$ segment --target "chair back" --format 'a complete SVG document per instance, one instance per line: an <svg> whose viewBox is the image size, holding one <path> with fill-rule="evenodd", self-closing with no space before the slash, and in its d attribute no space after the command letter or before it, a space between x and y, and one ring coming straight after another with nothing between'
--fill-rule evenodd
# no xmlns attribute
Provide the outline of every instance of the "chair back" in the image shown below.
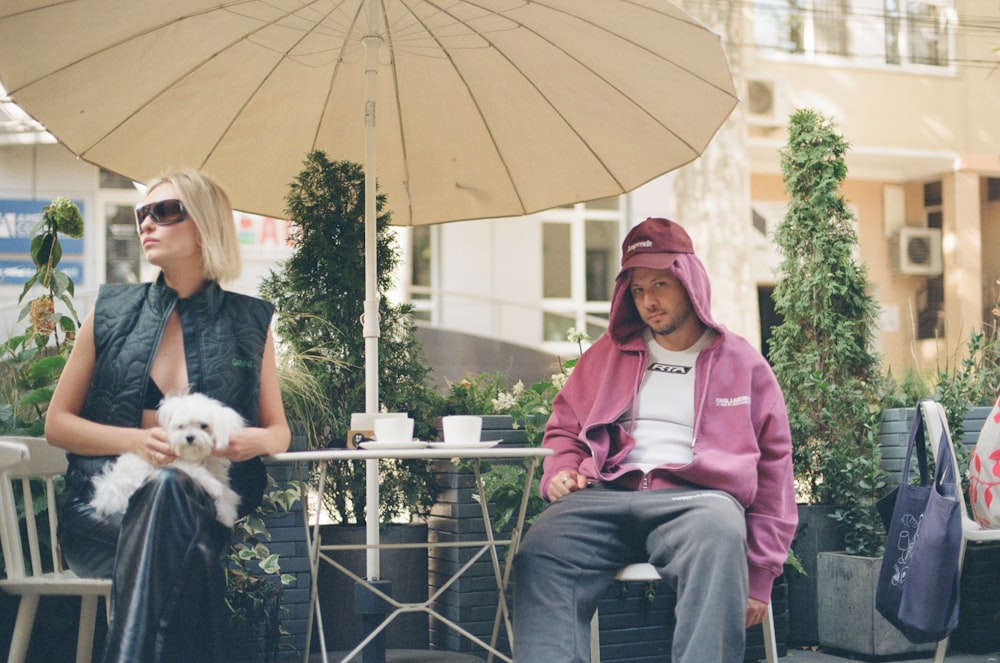
<svg viewBox="0 0 1000 663"><path fill-rule="evenodd" d="M953 441L947 423L947 416L943 406L938 402L928 399L920 402L920 411L924 419L926 429L929 438L934 441L931 445L934 459L936 463L938 456L937 441L943 428L948 445L952 445L952 456L957 477L966 476L966 472L959 470ZM972 518L964 498L959 500L962 514L963 526L963 543L968 540L980 542L987 541L1000 541L1000 529L983 527Z"/></svg>
<svg viewBox="0 0 1000 663"><path fill-rule="evenodd" d="M926 432L927 442L931 449L933 459L937 464L940 450L938 445L943 436L950 449L953 466L954 476L956 480L965 475L959 469L951 433L947 421L947 414L941 403L928 399L920 400L920 411L923 418ZM963 520L970 519L964 499L959 499Z"/></svg>
<svg viewBox="0 0 1000 663"><path fill-rule="evenodd" d="M3 548L7 579L20 579L41 574L48 569L60 573L63 569L57 541L58 510L55 479L65 473L67 466L65 451L49 445L44 438L30 437L0 437L0 544ZM47 531L40 529L34 516L35 504L43 503L47 513ZM22 536L18 507L19 502L24 505L25 536ZM49 546L42 546L42 535L47 533Z"/></svg>

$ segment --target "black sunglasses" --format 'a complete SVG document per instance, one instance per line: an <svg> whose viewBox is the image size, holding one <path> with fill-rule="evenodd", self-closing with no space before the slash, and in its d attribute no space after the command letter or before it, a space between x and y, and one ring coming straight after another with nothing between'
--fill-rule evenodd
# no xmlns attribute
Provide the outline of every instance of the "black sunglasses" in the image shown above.
<svg viewBox="0 0 1000 663"><path fill-rule="evenodd" d="M148 215L156 225L161 226L176 224L188 219L188 212L180 199L169 199L135 207L135 214L137 229L141 234L141 225Z"/></svg>

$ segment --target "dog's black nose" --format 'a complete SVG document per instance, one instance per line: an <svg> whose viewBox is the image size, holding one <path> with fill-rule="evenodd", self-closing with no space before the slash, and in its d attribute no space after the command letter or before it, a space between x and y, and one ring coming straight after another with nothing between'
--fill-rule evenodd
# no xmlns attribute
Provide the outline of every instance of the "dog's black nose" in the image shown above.
<svg viewBox="0 0 1000 663"><path fill-rule="evenodd" d="M187 443L191 444L192 443L195 441L195 436L193 435L189 435L185 438L187 442Z"/></svg>

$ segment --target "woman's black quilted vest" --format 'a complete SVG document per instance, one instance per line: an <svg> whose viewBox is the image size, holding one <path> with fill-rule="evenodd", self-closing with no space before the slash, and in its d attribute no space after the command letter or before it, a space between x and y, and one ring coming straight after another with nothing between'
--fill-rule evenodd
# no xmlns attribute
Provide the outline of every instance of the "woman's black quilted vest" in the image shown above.
<svg viewBox="0 0 1000 663"><path fill-rule="evenodd" d="M101 286L94 313L94 332L96 355L95 371L81 414L85 418L102 424L139 427L149 373L167 318L174 309L178 310L183 336L190 391L206 394L237 410L251 426L259 425L260 374L264 347L273 311L273 305L259 299L225 291L214 283L188 299L178 299L176 292L165 285L161 276L155 283L136 285L113 284ZM244 463L234 464L230 472L234 488L243 497L242 513L259 504L266 481L263 465L258 458ZM90 477L114 456L86 457L70 453L67 480L80 497L90 493Z"/></svg>

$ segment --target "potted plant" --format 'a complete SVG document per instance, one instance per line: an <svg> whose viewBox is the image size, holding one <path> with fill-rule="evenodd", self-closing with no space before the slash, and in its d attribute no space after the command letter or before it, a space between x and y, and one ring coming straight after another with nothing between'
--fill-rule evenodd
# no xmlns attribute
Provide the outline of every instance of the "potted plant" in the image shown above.
<svg viewBox="0 0 1000 663"><path fill-rule="evenodd" d="M857 241L852 212L838 189L848 173L843 159L848 147L828 119L811 110L798 110L790 119L788 145L782 151L782 169L789 202L786 216L775 232L775 241L783 255L774 295L776 310L783 320L772 332L770 359L786 398L793 440L793 459L800 504L800 532L807 531L812 549L800 548L799 536L792 545L808 574L789 577L790 640L839 645L824 641L824 631L838 632L836 625L825 629L822 593L827 590L819 563L824 547L831 546L859 559L877 559L882 553L884 535L874 505L887 488L877 441L877 422L882 381L879 357L870 350L877 330L877 305L871 294L865 268L854 258ZM854 611L840 603L831 617L872 613L874 584L870 584L869 609ZM818 535L824 524L835 526L830 534ZM809 513L813 506L823 507L818 518Z"/></svg>
<svg viewBox="0 0 1000 663"><path fill-rule="evenodd" d="M287 212L293 222L289 238L294 253L261 282L261 295L274 303L279 314L275 326L276 335L312 377L313 395L326 401L323 409L307 408L311 443L315 448L346 447L351 414L365 411L364 340L360 324L365 288L364 172L358 164L331 161L319 150L309 154L287 197ZM399 257L385 208L385 196L378 196L377 240L378 282L381 331L379 354L380 410L407 412L416 420L415 435L422 439L433 439L431 423L441 398L428 384L429 368L425 366L409 305L391 303L386 296ZM426 524L422 522L435 501L438 490L434 463L427 461L380 461L379 521L386 528L413 523L402 533L384 531L383 541L402 535L408 542L426 541ZM322 506L334 525L323 530L324 543L363 543L366 518L365 461L338 463L329 468ZM329 646L351 649L361 638L361 623L352 606L353 591L342 575L323 564L319 579L321 599L331 601L322 609ZM400 585L427 573L426 550L413 549L382 554L383 577ZM387 644L402 642L414 647L427 640L427 623L420 615L406 615L392 622L387 632ZM425 600L426 580L415 598L394 592L400 600ZM363 555L348 564L363 573ZM406 566L395 572L396 561Z"/></svg>
<svg viewBox="0 0 1000 663"><path fill-rule="evenodd" d="M226 603L229 613L229 627L226 632L226 649L231 659L251 663L272 663L282 649L295 650L296 646L289 641L292 634L282 625L289 609L282 602L283 588L296 582L296 575L281 572L279 555L269 547L272 537L266 521L269 517L290 513L300 502L302 487L295 482L279 483L269 477L269 488L259 509L236 522L234 542L225 555Z"/></svg>

